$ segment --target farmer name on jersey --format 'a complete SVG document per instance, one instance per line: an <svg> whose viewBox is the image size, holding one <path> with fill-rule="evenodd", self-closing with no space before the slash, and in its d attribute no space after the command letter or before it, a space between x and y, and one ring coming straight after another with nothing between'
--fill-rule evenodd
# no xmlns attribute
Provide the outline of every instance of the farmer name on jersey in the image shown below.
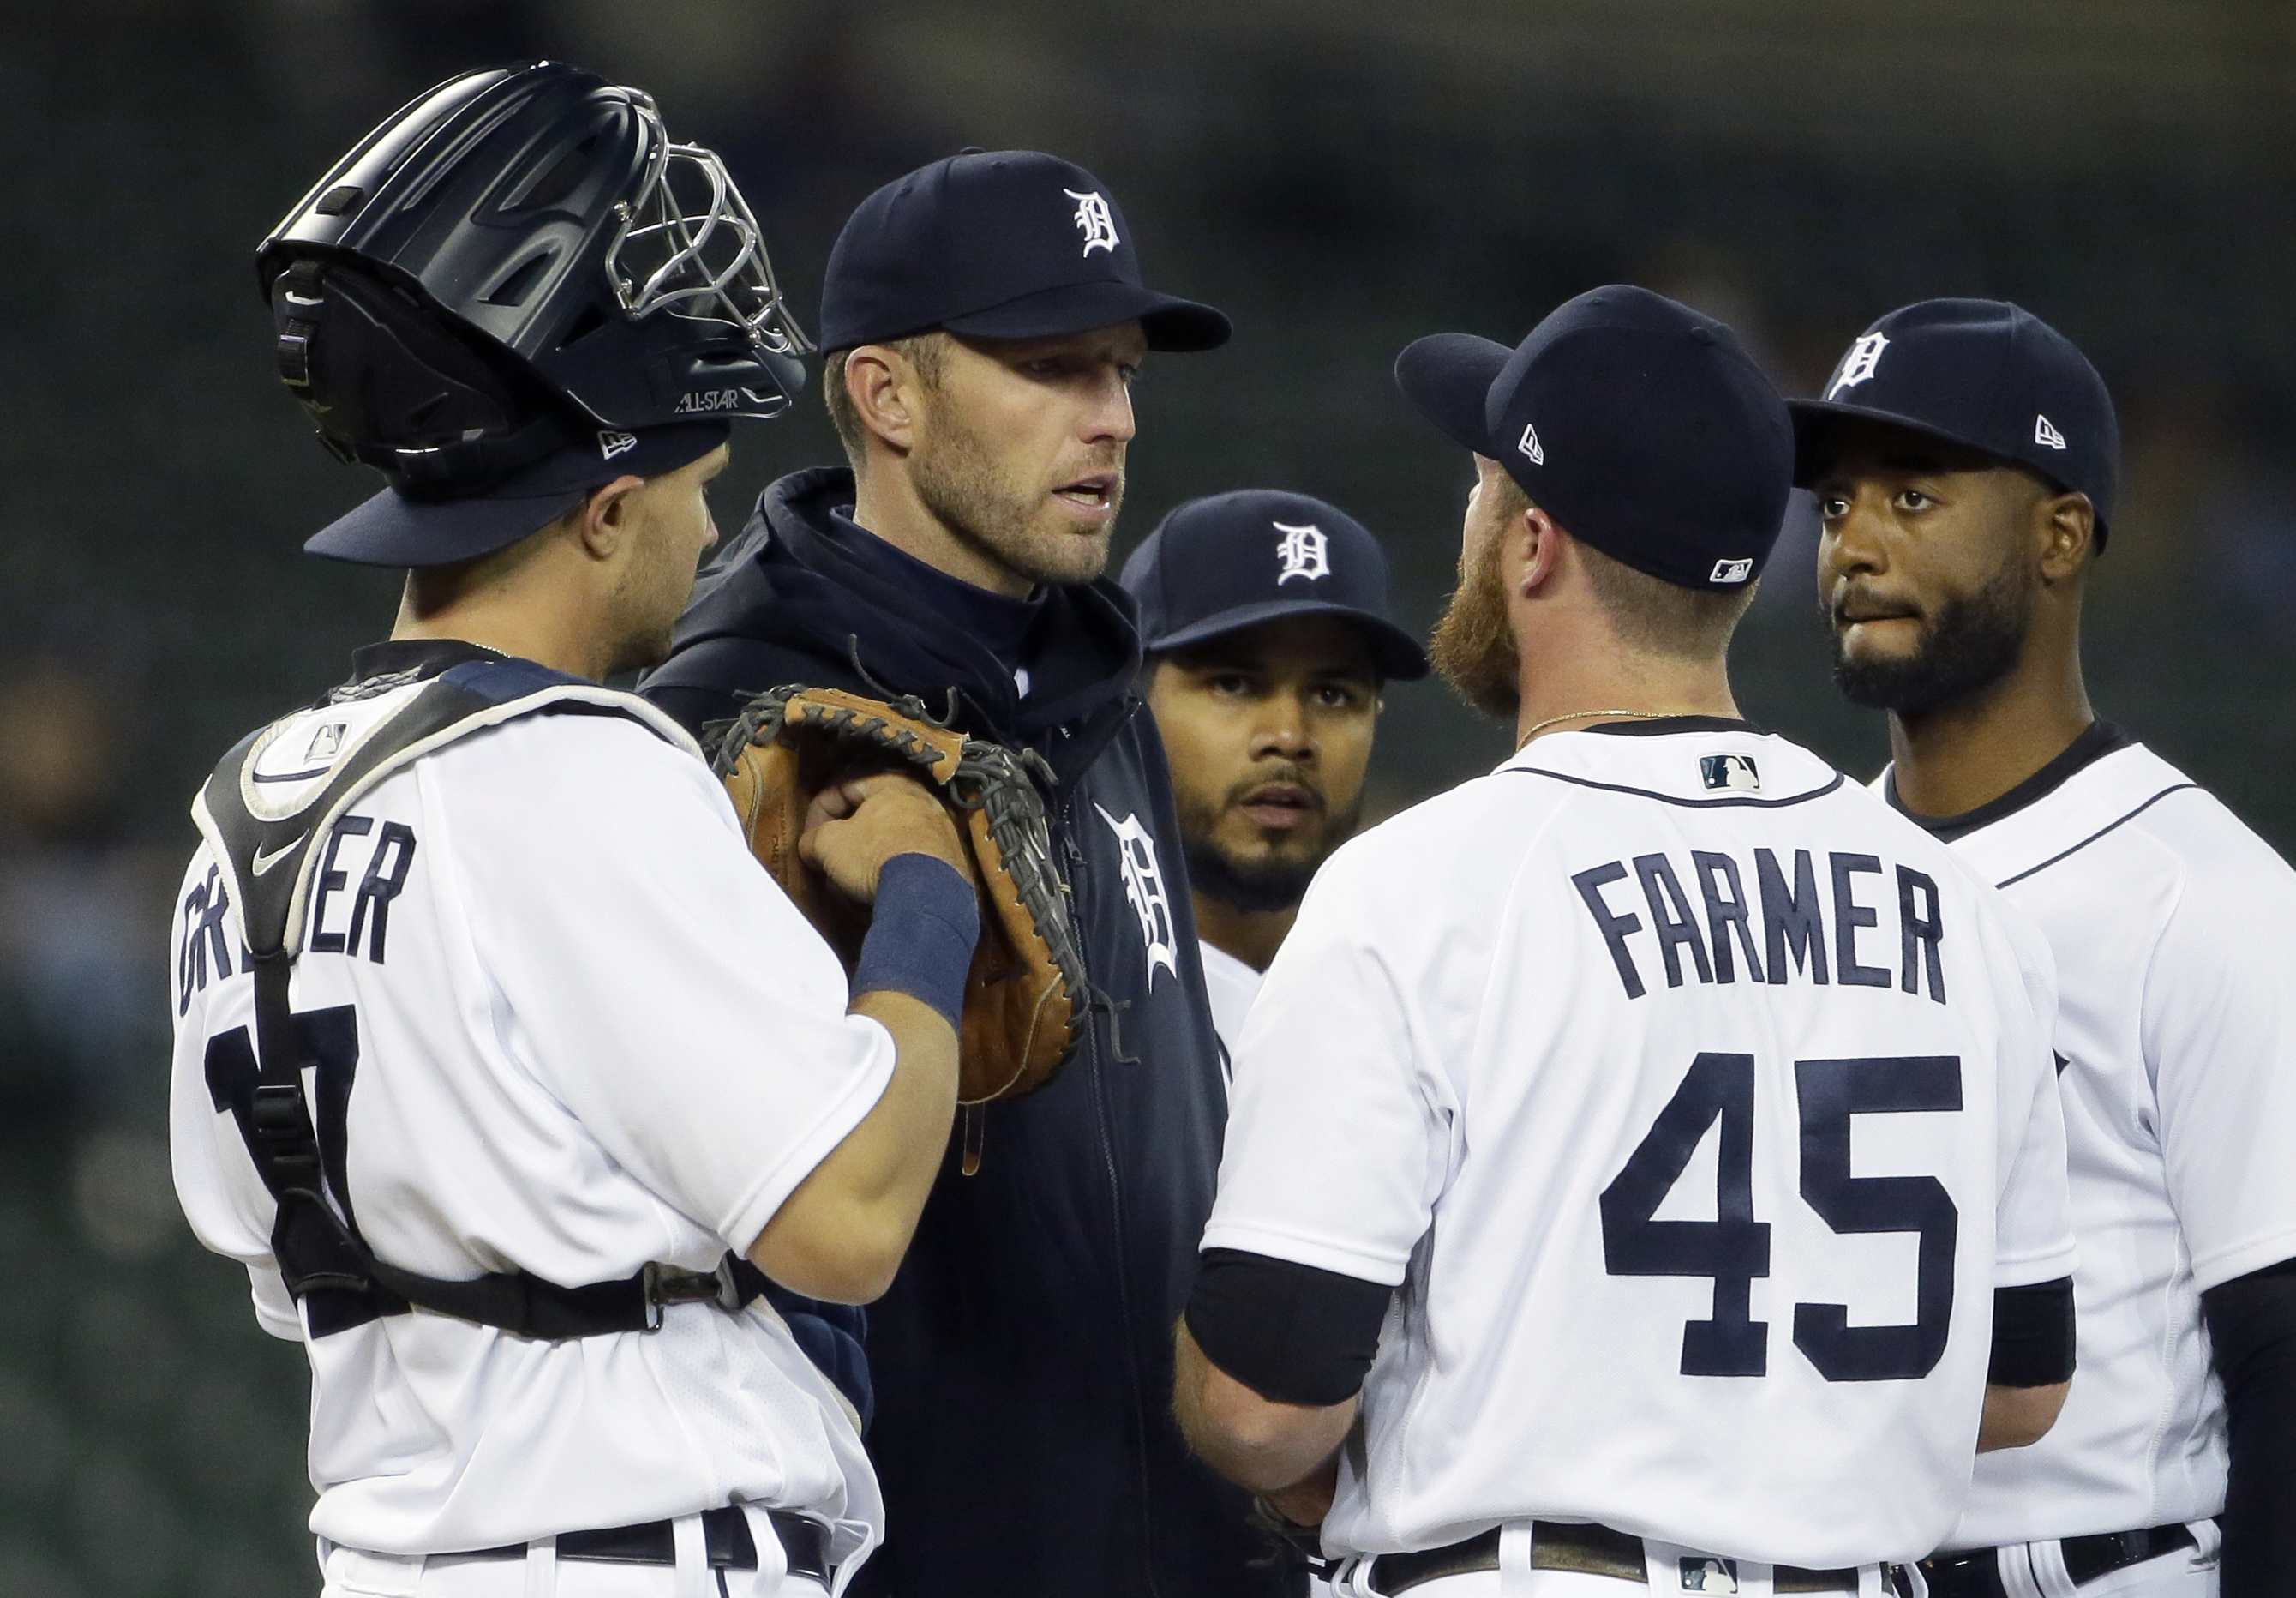
<svg viewBox="0 0 2296 1598"><path fill-rule="evenodd" d="M379 965L385 960L390 906L405 889L416 852L416 836L406 824L348 814L340 819L327 838L311 888L308 951L361 956ZM193 886L180 908L185 931L177 963L177 1011L187 1012L192 997L207 987L211 976L219 980L248 968L250 958L242 943L234 948L224 935L230 894L218 869L210 865L203 879Z"/></svg>
<svg viewBox="0 0 2296 1598"><path fill-rule="evenodd" d="M1873 854L1796 850L1789 861L1769 848L1756 848L1749 860L1726 852L1691 851L1685 859L1660 852L1612 861L1575 873L1570 879L1604 941L1628 998L1641 998L1661 969L1667 987L1746 981L1783 984L1798 976L1813 984L1901 989L1944 1003L1947 998L1939 951L1944 934L1939 890L1931 876L1905 865L1888 865Z"/></svg>

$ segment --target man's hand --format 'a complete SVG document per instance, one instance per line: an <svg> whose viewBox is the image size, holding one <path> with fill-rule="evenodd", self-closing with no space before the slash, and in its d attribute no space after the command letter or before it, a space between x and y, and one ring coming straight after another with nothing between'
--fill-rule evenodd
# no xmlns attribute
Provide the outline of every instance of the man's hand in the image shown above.
<svg viewBox="0 0 2296 1598"><path fill-rule="evenodd" d="M914 778L898 772L878 772L832 784L816 795L807 813L798 853L808 864L823 871L840 893L862 905L875 902L879 872L885 862L900 854L921 853L945 861L971 883L978 881L972 857L947 806Z"/></svg>

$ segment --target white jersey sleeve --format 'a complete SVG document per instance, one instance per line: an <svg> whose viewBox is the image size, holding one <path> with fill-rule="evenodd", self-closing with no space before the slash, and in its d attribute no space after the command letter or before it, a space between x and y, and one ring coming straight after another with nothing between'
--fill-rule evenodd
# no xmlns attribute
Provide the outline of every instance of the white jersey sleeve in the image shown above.
<svg viewBox="0 0 2296 1598"><path fill-rule="evenodd" d="M848 978L833 953L751 858L723 790L702 764L632 724L608 723L621 748L611 756L571 751L567 770L545 787L550 814L532 814L535 794L462 778L464 769L443 761L417 769L435 793L428 808L488 844L458 859L473 946L549 1089L629 1174L735 1248L745 1252L793 1189L868 1112L891 1076L891 1038L875 1021L847 1014ZM537 760L569 749L539 721L492 735L532 745Z"/></svg>
<svg viewBox="0 0 2296 1598"><path fill-rule="evenodd" d="M2153 1075L2168 1190L2190 1254L2194 1289L2200 1292L2296 1256L2296 1166L2286 1152L2296 1136L2296 897L2288 868L2255 836L2233 825L2215 829L2208 840L2222 853L2189 869L2146 971L2141 1021L2144 1062Z"/></svg>
<svg viewBox="0 0 2296 1598"><path fill-rule="evenodd" d="M1456 1110L1444 1074L1420 1069L1416 1041L1428 1034L1419 1008L1431 999L1415 976L1402 981L1372 933L1424 915L1403 885L1379 874L1376 859L1351 844L1340 850L1317 873L1293 932L1273 962L1234 1047L1237 1063L1218 1200L1202 1247L1242 1250L1314 1266L1386 1286L1398 1285L1444 1184Z"/></svg>

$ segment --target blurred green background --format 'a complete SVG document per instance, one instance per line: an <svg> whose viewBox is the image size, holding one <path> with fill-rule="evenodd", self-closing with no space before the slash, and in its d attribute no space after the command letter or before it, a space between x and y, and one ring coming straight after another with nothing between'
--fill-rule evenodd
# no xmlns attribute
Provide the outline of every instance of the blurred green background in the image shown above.
<svg viewBox="0 0 2296 1598"><path fill-rule="evenodd" d="M1386 379L1394 351L1423 332L1464 328L1513 342L1559 300L1607 280L1639 281L1732 321L1791 393L1812 391L1849 339L1881 311L1934 293L2014 298L2081 343L2114 388L2127 440L2124 507L2094 590L2088 656L2095 700L2284 844L2296 836L2296 718L2284 684L2296 658L2296 10L2276 0L1181 0L1126 6L1098 0L8 0L0 10L0 1596L310 1594L299 1354L256 1331L237 1269L200 1253L176 1215L165 1170L166 913L191 836L184 805L214 756L244 730L340 678L348 649L388 630L394 580L302 557L299 540L373 486L320 452L274 376L250 253L266 229L352 138L422 87L464 67L549 54L650 88L676 136L719 147L750 197L807 319L837 226L877 184L964 144L1050 148L1097 171L1127 210L1152 281L1230 310L1239 336L1217 355L1159 358L1144 378L1121 552L1178 499L1242 485L1296 488L1344 505L1386 539L1406 622L1430 623L1451 582L1465 463L1406 413ZM1741 641L1741 697L1755 718L1870 776L1884 746L1877 722L1839 704L1828 679L1800 507ZM1491 764L1505 745L1431 684L1391 693L1372 804L1388 811ZM772 475L836 455L812 405L741 434L716 510L729 533Z"/></svg>

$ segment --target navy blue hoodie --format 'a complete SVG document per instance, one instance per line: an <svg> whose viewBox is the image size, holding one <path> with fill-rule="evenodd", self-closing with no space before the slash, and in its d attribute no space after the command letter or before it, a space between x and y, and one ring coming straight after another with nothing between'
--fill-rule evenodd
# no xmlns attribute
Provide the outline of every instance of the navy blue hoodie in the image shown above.
<svg viewBox="0 0 2296 1598"><path fill-rule="evenodd" d="M1020 647L1025 680L955 614L899 582L886 548L857 548L850 473L820 468L775 482L739 538L706 571L667 662L641 690L691 729L733 713L740 694L791 682L919 696L939 714L957 690L956 723L972 734L1041 751L1059 779L1049 795L1055 855L1070 882L1088 977L1103 996L1077 1056L1052 1084L1031 1097L984 1108L978 1174L960 1174L953 1147L892 1289L866 1314L866 1352L875 1410L867 1439L887 1499L889 1538L853 1591L911 1598L978 1593L1004 1598L1260 1598L1297 1589L1296 1579L1259 1563L1267 1547L1245 1524L1246 1499L1188 1455L1171 1416L1171 1331L1191 1283L1214 1185L1226 1104L1161 745L1134 686L1141 655L1129 597L1108 581L1044 591Z"/></svg>

